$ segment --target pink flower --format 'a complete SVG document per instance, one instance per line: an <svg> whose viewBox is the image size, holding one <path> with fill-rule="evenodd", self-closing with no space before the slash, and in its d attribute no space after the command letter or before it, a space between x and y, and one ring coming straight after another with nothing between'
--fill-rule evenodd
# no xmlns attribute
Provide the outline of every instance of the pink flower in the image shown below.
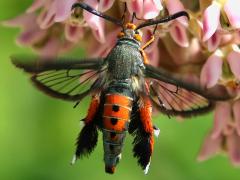
<svg viewBox="0 0 240 180"><path fill-rule="evenodd" d="M224 57L222 52L219 50L209 56L206 62L203 66L201 72L200 81L201 79L201 84L202 84L208 88L210 88L217 84L220 78L221 78L224 58L226 58L228 63L230 67L230 70L235 77L236 79L240 80L240 52L235 50L230 51L229 54Z"/></svg>
<svg viewBox="0 0 240 180"><path fill-rule="evenodd" d="M181 17L173 21L170 27L170 31L169 29L170 34L173 39L179 46L184 47L188 47L189 45L188 37L186 29L188 25L188 21L186 17ZM170 15L173 14L174 14L180 11L185 11L185 9L181 1L177 0L173 1L174 0L168 0L170 1L165 1L165 4L168 11Z"/></svg>
<svg viewBox="0 0 240 180"><path fill-rule="evenodd" d="M230 23L233 28L235 28L239 29L240 27L240 13L239 9L240 5L240 1L238 0L227 0L225 4L224 5L224 9Z"/></svg>
<svg viewBox="0 0 240 180"><path fill-rule="evenodd" d="M48 29L41 29L37 23L36 19L38 19L36 15L32 13L28 13L30 14L24 14L19 16L15 18L4 22L4 25L14 27L21 27L21 32L19 36L18 36L16 40L19 45L29 46L33 48L35 50L41 55L46 56L55 56L60 53L70 49L72 47L72 43L65 41L61 40L61 38L59 38L63 32L61 25L55 25Z"/></svg>
<svg viewBox="0 0 240 180"><path fill-rule="evenodd" d="M111 48L115 45L116 41L116 37L120 30L120 28L115 28L117 29L111 30L113 31L106 36L106 40L108 43L101 44L92 39L92 40L93 41L89 42L87 52L90 56L91 57L106 57L109 52L110 52Z"/></svg>
<svg viewBox="0 0 240 180"><path fill-rule="evenodd" d="M77 0L54 0L50 1L50 0L46 1L36 0L32 5L27 11L28 12L35 12L35 11L40 8L44 8L43 9L38 17L38 21L37 21L41 29L47 29L57 22L64 22L68 20L71 16L71 8L73 4L77 2ZM103 43L105 42L104 23L104 19L101 18L85 11L84 10L83 17L83 18L86 23L85 25L86 25L92 29L93 34L99 42ZM82 36L83 35L78 35L75 33L79 32L83 32L83 27L79 27L79 24L75 25L77 24L66 23L66 26L71 26L65 28L66 35L67 39L73 42L79 41ZM102 0L99 2L95 0L85 0L84 2L92 7L97 10L99 9L106 10L110 8L113 4L113 0L110 1Z"/></svg>
<svg viewBox="0 0 240 180"><path fill-rule="evenodd" d="M157 17L160 11L163 8L160 0L125 0L127 4L128 9L130 13L131 14L136 13L136 14L138 18L151 19Z"/></svg>
<svg viewBox="0 0 240 180"><path fill-rule="evenodd" d="M36 15L32 14L23 14L13 19L3 22L4 25L12 27L19 27L21 28L21 32L19 36L17 37L16 41L19 45L23 45L28 46L32 45L42 39L47 34L46 30L44 30L40 29L38 25L36 23Z"/></svg>
<svg viewBox="0 0 240 180"><path fill-rule="evenodd" d="M202 40L205 41L209 40L216 32L219 28L220 30L225 27L223 27L220 22L221 10L224 10L228 18L230 24L232 28L239 29L240 27L240 12L238 7L240 6L240 1L236 0L227 0L226 2L221 4L221 3L214 1L205 9L203 16L203 36ZM227 23L229 22L224 22Z"/></svg>
<svg viewBox="0 0 240 180"><path fill-rule="evenodd" d="M217 153L221 151L219 150L225 151L228 155L231 161L234 165L240 165L240 125L239 127L240 121L240 115L239 111L240 107L240 100L236 101L235 101L233 105L231 103L227 102L218 103L216 108L214 120L214 125L213 129L207 136L198 157L198 160L202 161L207 159Z"/></svg>

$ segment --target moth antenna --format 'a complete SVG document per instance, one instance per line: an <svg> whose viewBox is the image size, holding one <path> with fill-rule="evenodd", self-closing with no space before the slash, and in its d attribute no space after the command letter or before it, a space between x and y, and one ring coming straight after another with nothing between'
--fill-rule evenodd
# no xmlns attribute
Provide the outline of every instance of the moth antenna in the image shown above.
<svg viewBox="0 0 240 180"><path fill-rule="evenodd" d="M136 30L139 29L140 29L147 26L157 25L159 24L168 22L183 16L187 17L189 20L189 14L185 11L181 11L179 12L178 12L172 15L170 15L166 17L160 19L154 20L150 20L143 23L139 25L136 29Z"/></svg>
<svg viewBox="0 0 240 180"><path fill-rule="evenodd" d="M95 15L105 19L113 23L122 27L123 27L123 25L121 21L117 19L115 19L115 18L102 13L96 10L90 6L82 2L80 2L73 4L72 9L72 10L78 7L79 7Z"/></svg>
<svg viewBox="0 0 240 180"><path fill-rule="evenodd" d="M127 9L127 5L125 1L124 6L124 10L123 14L121 18L122 24L125 24L125 20Z"/></svg>

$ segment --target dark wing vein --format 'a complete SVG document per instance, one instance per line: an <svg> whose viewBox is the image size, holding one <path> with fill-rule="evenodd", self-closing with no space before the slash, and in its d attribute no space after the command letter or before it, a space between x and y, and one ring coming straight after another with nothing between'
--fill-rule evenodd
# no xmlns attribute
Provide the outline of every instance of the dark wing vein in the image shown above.
<svg viewBox="0 0 240 180"><path fill-rule="evenodd" d="M59 58L57 59L44 57L20 56L12 56L12 61L15 66L22 69L26 72L32 74L31 80L37 88L51 96L62 99L67 100L78 101L96 89L100 89L103 84L101 78L103 74L106 69L103 57L101 58L73 59L65 58Z"/></svg>
<svg viewBox="0 0 240 180"><path fill-rule="evenodd" d="M154 80L152 80L150 91L150 97L152 100L154 105L161 111L167 114L168 115L174 115L189 116L206 112L212 109L213 103L207 99L201 96L196 93L186 90L180 87L176 87L177 91L174 91L170 88L167 86L172 86L172 84L169 85L165 83L161 84L161 82Z"/></svg>

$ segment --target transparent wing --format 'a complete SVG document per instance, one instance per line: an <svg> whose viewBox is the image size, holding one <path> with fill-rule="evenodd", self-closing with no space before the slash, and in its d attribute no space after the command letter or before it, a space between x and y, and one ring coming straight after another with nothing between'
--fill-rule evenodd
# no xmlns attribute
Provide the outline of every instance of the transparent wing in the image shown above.
<svg viewBox="0 0 240 180"><path fill-rule="evenodd" d="M103 64L103 59L87 59L83 60L79 59L59 59L55 60L44 58L45 59L31 58L23 58L13 57L12 60L14 64L18 67L23 69L27 72L32 74L31 80L36 87L47 94L54 97L66 100L71 100L75 101L81 99L87 95L92 91L98 88L102 85L102 77L106 69Z"/></svg>
<svg viewBox="0 0 240 180"><path fill-rule="evenodd" d="M146 69L145 74L146 78L149 78L150 84L150 97L153 103L160 111L165 113L169 115L174 115L189 116L203 113L208 111L212 109L215 101L220 100L225 100L231 98L224 87L218 86L207 90L196 84L187 82L183 80L178 79L161 69L157 69L149 65L146 65Z"/></svg>
<svg viewBox="0 0 240 180"><path fill-rule="evenodd" d="M150 87L150 96L154 104L160 111L165 113L169 115L180 115L185 116L203 113L208 111L212 109L213 105L213 102L202 96L192 91L189 91L183 88L170 84L164 82L152 80Z"/></svg>

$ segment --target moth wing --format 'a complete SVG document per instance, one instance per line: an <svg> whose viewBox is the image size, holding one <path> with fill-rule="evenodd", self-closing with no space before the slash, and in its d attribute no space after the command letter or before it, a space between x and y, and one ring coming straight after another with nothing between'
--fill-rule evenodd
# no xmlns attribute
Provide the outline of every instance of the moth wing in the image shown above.
<svg viewBox="0 0 240 180"><path fill-rule="evenodd" d="M85 59L75 59L61 58L57 59L51 58L28 57L24 56L12 56L11 58L14 65L17 67L22 69L26 72L31 74L31 80L36 87L40 90L49 95L54 97L66 100L74 101L78 101L80 100L93 91L99 88L101 88L103 81L102 77L106 69L104 65L104 59L99 58Z"/></svg>
<svg viewBox="0 0 240 180"><path fill-rule="evenodd" d="M184 81L186 80L181 80L161 69L158 69L150 65L146 65L145 74L146 78L149 78L150 82L150 98L157 109L164 113L168 115L172 115L189 116L204 113L210 110L214 107L214 102L217 101L226 100L231 98L227 91L224 87L219 85L214 87L210 89L205 89L199 85L195 83L191 83Z"/></svg>

